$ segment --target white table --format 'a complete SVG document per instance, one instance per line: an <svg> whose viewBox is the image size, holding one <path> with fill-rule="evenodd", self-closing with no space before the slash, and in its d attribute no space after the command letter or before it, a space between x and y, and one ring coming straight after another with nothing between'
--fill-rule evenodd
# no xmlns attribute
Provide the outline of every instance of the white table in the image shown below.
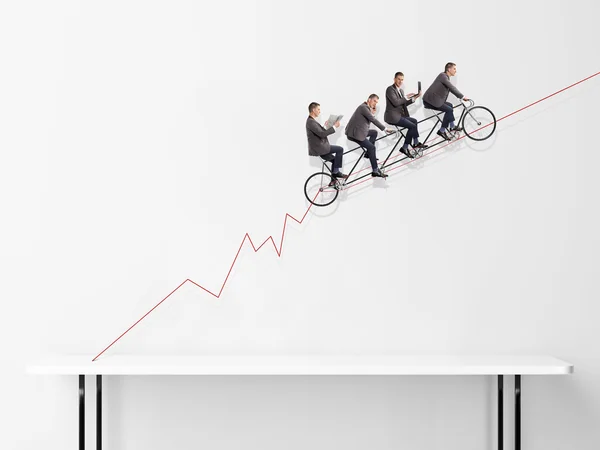
<svg viewBox="0 0 600 450"><path fill-rule="evenodd" d="M96 396L96 428L97 450L102 449L102 375L109 375L364 375L387 375L391 376L414 375L442 375L446 376L469 375L484 375L497 376L498 414L498 449L503 450L503 387L505 375L515 375L515 450L521 450L521 375L564 375L573 373L574 365L549 356L193 356L183 357L105 356L94 362L90 356L56 356L28 366L28 373L48 375L79 375L79 450L85 450L85 375L96 375L97 385Z"/></svg>

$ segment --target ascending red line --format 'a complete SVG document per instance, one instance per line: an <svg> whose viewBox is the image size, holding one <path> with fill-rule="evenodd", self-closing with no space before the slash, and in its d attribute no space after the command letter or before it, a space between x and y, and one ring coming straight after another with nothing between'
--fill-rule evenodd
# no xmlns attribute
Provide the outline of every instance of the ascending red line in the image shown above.
<svg viewBox="0 0 600 450"><path fill-rule="evenodd" d="M287 213L285 215L279 250L272 236L270 236L256 248L248 233L245 234L218 294L216 294L190 279L186 279L124 332L96 356L91 361L95 361L104 353L123 337L132 329L186 283L189 282L218 299L221 295L246 239L250 242L254 252L258 252L267 241L271 240L278 257L282 257L281 256L288 216L299 224L302 224L312 206L312 202L306 210L300 221ZM499 122L518 113L554 96L588 80L600 74L600 71L549 95L541 99L504 116L496 121ZM451 142L425 153L425 155L433 153L451 144ZM396 170L412 162L412 159L404 163L387 171ZM354 187L369 180L364 180L349 187ZM464 138L464 134L462 137L452 142L452 143L457 141ZM320 193L316 193L314 200Z"/></svg>
<svg viewBox="0 0 600 450"><path fill-rule="evenodd" d="M561 93L600 74L600 71L594 74L568 86L547 96L502 117L496 120L497 123L529 108L560 93ZM459 138L446 143L423 154L424 157L438 151L466 137L464 134ZM409 159L405 162L385 171L388 173L397 170L411 163L412 159ZM352 183L347 189L352 189L370 180L368 178L356 183ZM474 131L477 131L493 124L488 124ZM405 155L401 154L390 159L394 159Z"/></svg>

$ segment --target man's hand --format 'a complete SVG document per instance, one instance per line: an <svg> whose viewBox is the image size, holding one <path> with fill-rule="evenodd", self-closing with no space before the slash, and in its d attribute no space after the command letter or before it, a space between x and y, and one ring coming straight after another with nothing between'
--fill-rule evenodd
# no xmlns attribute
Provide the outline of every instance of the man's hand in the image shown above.
<svg viewBox="0 0 600 450"><path fill-rule="evenodd" d="M388 135L389 134L395 133L395 131L390 129L386 129L385 131Z"/></svg>
<svg viewBox="0 0 600 450"><path fill-rule="evenodd" d="M329 120L326 120L324 126L325 128L329 128Z"/></svg>
<svg viewBox="0 0 600 450"><path fill-rule="evenodd" d="M336 121L334 125L337 129L340 125L340 122L338 121Z"/></svg>
<svg viewBox="0 0 600 450"><path fill-rule="evenodd" d="M462 100L465 101L470 101L470 99L466 97L463 97Z"/></svg>

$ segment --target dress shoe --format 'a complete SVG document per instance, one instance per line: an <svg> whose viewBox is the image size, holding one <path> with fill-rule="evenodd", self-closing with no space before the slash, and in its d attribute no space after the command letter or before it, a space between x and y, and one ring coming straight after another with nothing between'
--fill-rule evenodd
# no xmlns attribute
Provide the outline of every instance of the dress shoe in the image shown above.
<svg viewBox="0 0 600 450"><path fill-rule="evenodd" d="M377 171L373 171L371 174L372 177L376 177L387 178L388 176L388 175L383 173L378 169Z"/></svg>
<svg viewBox="0 0 600 450"><path fill-rule="evenodd" d="M408 157L410 158L414 158L414 157L411 153L409 149L405 149L401 147L399 150L400 152L404 154Z"/></svg>
<svg viewBox="0 0 600 450"><path fill-rule="evenodd" d="M348 177L348 175L344 174L341 172L337 172L332 174L332 176L336 178L347 179Z"/></svg>
<svg viewBox="0 0 600 450"><path fill-rule="evenodd" d="M451 139L450 136L449 136L444 132L439 131L438 130L437 135L448 141L452 140Z"/></svg>
<svg viewBox="0 0 600 450"><path fill-rule="evenodd" d="M418 144L412 147L419 149L427 149L429 146L420 142L418 142Z"/></svg>

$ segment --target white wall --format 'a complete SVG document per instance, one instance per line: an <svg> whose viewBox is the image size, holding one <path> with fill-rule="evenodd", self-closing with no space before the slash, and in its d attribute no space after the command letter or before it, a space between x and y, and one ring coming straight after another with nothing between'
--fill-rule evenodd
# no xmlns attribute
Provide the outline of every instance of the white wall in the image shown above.
<svg viewBox="0 0 600 450"><path fill-rule="evenodd" d="M420 79L426 88L448 60L458 63L457 85L467 95L502 116L600 70L595 29L599 7L587 1L503 2L337 2L250 2L132 1L78 2L4 2L0 8L0 184L2 217L0 238L2 377L0 388L0 449L77 448L76 379L24 376L25 364L48 352L96 354L187 277L218 292L245 232L259 243L273 233L278 243L285 212L299 218L307 208L301 185L314 168L308 162L304 125L309 101L321 102L324 117L334 112L349 115L372 92L382 95L398 69L404 72L409 92ZM574 377L524 379L523 446L528 449L596 449L600 436L600 354L598 347L599 249L597 107L600 102L600 76L502 122L494 138L480 145L463 141L392 174L386 183L371 181L330 208L313 211L302 225L290 223L280 260L270 246L255 254L245 246L219 301L191 285L186 285L109 351L113 354L274 354L331 353L552 354L576 364ZM105 449L371 448L494 449L494 381L482 378L285 378L169 379L153 378L106 379ZM331 141L346 145L339 131Z"/></svg>

